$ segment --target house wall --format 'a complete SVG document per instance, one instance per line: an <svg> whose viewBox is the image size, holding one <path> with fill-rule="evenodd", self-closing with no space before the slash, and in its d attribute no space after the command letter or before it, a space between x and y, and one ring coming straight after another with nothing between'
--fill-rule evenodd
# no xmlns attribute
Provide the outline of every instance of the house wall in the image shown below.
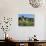
<svg viewBox="0 0 46 46"><path fill-rule="evenodd" d="M0 18L2 21L4 16L7 17L12 17L13 18L12 23L12 27L11 25L10 31L7 32L11 38L12 36L13 39L20 40L28 40L29 38L30 36L30 38L33 37L34 33L37 37L37 39L41 40L45 40L46 35L45 37L46 32L45 34L46 30L45 32L45 21L46 9L44 5L42 6L44 7L34 8L31 6L30 5L28 0L0 0ZM35 18L35 26L25 27L19 27L18 24L18 20L17 22L18 18L18 14L24 14L22 13L33 14L34 14ZM4 39L4 37L3 35L4 35L3 31L0 31L0 36L1 34L0 39ZM1 29L0 28L0 30L1 30ZM3 34L2 34L2 33L3 33ZM3 36L3 37L2 37L2 36Z"/></svg>

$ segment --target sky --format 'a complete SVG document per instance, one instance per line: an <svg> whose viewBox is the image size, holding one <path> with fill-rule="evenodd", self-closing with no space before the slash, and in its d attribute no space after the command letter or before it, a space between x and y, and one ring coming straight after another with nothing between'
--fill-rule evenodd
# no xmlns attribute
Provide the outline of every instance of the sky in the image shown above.
<svg viewBox="0 0 46 46"><path fill-rule="evenodd" d="M21 17L22 16L30 18L34 18L34 15L32 14L20 14L17 16Z"/></svg>

